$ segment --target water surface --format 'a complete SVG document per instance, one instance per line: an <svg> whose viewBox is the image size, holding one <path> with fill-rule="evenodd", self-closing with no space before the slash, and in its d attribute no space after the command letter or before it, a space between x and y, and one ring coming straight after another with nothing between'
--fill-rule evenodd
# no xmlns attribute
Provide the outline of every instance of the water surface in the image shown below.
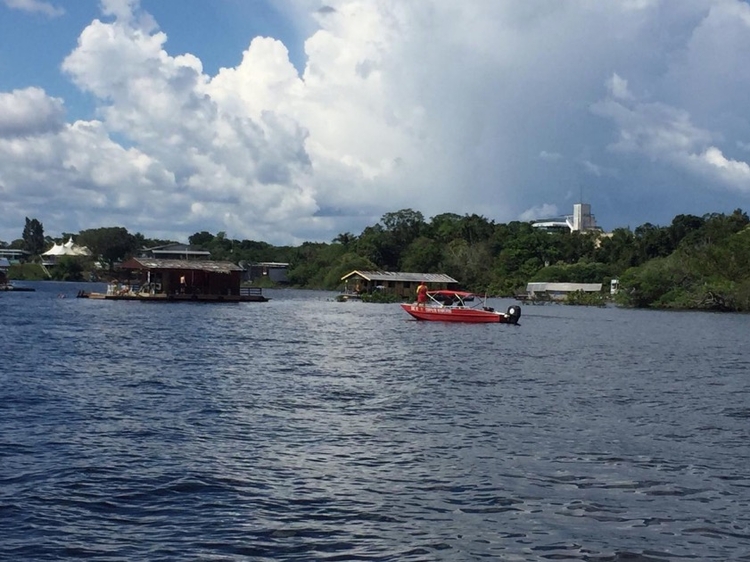
<svg viewBox="0 0 750 562"><path fill-rule="evenodd" d="M482 560L750 560L750 387L749 316L525 305L519 326L416 323L396 305L334 302L332 292L268 291L271 302L232 304L110 302L72 298L83 285L38 282L34 293L0 293L0 559L7 560ZM515 302L495 299L488 304L502 310Z"/></svg>

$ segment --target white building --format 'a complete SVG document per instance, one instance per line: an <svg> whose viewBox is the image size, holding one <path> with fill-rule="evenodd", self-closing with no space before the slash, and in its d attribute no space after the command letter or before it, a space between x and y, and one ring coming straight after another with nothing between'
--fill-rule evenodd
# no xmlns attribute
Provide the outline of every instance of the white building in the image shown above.
<svg viewBox="0 0 750 562"><path fill-rule="evenodd" d="M591 211L591 205L587 203L576 203L574 206L572 215L567 215L559 219L543 220L531 222L533 227L545 230L568 230L571 232L578 232L601 231L601 228L597 226L595 218Z"/></svg>
<svg viewBox="0 0 750 562"><path fill-rule="evenodd" d="M574 204L574 212L572 218L572 222L571 231L581 231L598 230L594 216L591 213L591 205L586 203Z"/></svg>
<svg viewBox="0 0 750 562"><path fill-rule="evenodd" d="M602 283L570 283L538 282L531 282L527 284L526 293L526 298L532 300L539 300L562 301L566 299L569 294L580 291L586 293L601 293L602 287Z"/></svg>

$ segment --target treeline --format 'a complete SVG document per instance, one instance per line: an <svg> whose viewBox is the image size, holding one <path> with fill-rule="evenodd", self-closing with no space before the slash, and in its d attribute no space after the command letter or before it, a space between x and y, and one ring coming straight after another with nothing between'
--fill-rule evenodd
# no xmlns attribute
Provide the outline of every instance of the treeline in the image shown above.
<svg viewBox="0 0 750 562"><path fill-rule="evenodd" d="M619 302L625 306L750 311L750 232L748 215L739 208L730 214L677 215L669 226L645 224L634 229L619 228L610 233L544 232L523 221L498 224L479 215L440 214L427 221L419 211L407 209L385 214L377 224L365 228L360 234L341 233L329 243L307 242L299 246L275 246L259 241L228 239L224 233L199 232L189 237L189 243L210 251L213 259L246 262L273 261L290 263L288 277L295 287L337 289L343 275L357 269L447 273L458 280L465 289L501 296L511 296L523 291L529 281L603 283L607 288L612 278L620 278ZM122 226L81 231L72 237L79 244L86 246L110 267L143 248L165 244L173 241L148 239L140 234L129 234ZM42 235L40 222L28 219L23 238L11 245L39 249L40 238L50 246L53 240ZM66 233L57 241L66 241L71 235Z"/></svg>
<svg viewBox="0 0 750 562"><path fill-rule="evenodd" d="M499 224L477 215L441 214L426 222L420 212L408 209L384 215L378 224L368 227L358 236L348 233L341 234L330 244L304 244L292 252L290 276L295 283L331 288L337 285L341 276L355 269L378 269L423 272L443 272L459 280L465 289L502 296L512 296L524 291L529 281L603 283L606 291L612 278L620 279L619 303L625 306L750 311L750 232L748 215L739 208L729 215L715 213L702 216L677 215L668 227L647 223L634 229L619 228L610 233L548 232L537 229L524 222Z"/></svg>

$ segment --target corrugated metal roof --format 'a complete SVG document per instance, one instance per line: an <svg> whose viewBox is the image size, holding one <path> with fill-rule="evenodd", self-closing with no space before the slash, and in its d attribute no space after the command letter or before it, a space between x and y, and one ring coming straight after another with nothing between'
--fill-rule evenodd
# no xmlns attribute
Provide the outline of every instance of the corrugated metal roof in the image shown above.
<svg viewBox="0 0 750 562"><path fill-rule="evenodd" d="M586 292L592 292L601 291L602 287L602 283L558 283L535 282L527 284L527 292L531 293L534 292L555 291L562 292L574 292L580 290Z"/></svg>
<svg viewBox="0 0 750 562"><path fill-rule="evenodd" d="M142 248L143 251L153 251L176 252L182 252L187 251L204 253L210 253L205 250L188 244L180 243L173 243L146 248Z"/></svg>
<svg viewBox="0 0 750 562"><path fill-rule="evenodd" d="M343 281L356 275L368 281L380 281L419 282L424 281L428 283L457 283L459 282L446 274L438 273L423 273L401 272L375 271L362 271L356 270L340 278Z"/></svg>
<svg viewBox="0 0 750 562"><path fill-rule="evenodd" d="M131 258L121 266L126 269L162 269L185 270L198 270L219 273L229 273L233 271L244 271L239 266L233 263L224 261L197 260L160 259L156 258Z"/></svg>
<svg viewBox="0 0 750 562"><path fill-rule="evenodd" d="M186 248L176 249L152 250L149 250L153 255L162 254L172 255L176 254L189 255L193 255L210 256L210 252L203 250L194 250Z"/></svg>

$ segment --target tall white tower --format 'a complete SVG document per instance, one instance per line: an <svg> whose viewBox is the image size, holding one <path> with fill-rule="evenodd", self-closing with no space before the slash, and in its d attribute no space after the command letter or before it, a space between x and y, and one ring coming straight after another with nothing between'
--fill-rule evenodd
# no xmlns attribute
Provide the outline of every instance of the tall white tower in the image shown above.
<svg viewBox="0 0 750 562"><path fill-rule="evenodd" d="M572 231L584 231L594 229L596 228L596 224L594 216L591 213L591 204L580 203L574 204L573 223Z"/></svg>

